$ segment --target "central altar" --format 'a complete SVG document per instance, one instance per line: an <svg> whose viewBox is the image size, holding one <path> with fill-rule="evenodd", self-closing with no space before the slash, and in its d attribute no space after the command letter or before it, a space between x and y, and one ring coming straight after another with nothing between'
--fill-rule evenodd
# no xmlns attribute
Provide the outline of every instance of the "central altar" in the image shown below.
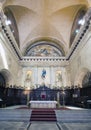
<svg viewBox="0 0 91 130"><path fill-rule="evenodd" d="M30 101L29 104L30 104L30 108L56 108L57 102L58 101Z"/></svg>

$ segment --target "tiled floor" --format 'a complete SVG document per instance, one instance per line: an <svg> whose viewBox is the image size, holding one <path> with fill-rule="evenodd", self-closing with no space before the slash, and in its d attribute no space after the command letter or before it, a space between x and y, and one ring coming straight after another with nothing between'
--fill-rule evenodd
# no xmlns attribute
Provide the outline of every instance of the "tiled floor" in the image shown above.
<svg viewBox="0 0 91 130"><path fill-rule="evenodd" d="M59 123L59 127L60 127L59 129L58 126L57 127L56 123L40 122L31 123L31 124L28 128L28 122L14 122L4 121L0 121L0 130L91 130L91 123Z"/></svg>
<svg viewBox="0 0 91 130"><path fill-rule="evenodd" d="M60 125L59 125L61 129L62 130L91 130L91 122L89 123L60 123Z"/></svg>
<svg viewBox="0 0 91 130"><path fill-rule="evenodd" d="M9 121L11 122L7 121L0 121L0 130L27 130L27 122L15 122Z"/></svg>
<svg viewBox="0 0 91 130"><path fill-rule="evenodd" d="M15 106L13 107L6 108L4 109L0 109L0 130L91 130L91 110L89 109L90 110L82 109L82 110L78 108L73 108L70 110L56 110L57 122L32 122L28 121L30 120L31 113L31 109L15 109L21 107L19 106Z"/></svg>
<svg viewBox="0 0 91 130"><path fill-rule="evenodd" d="M56 124L56 123L49 122L51 123L45 122L34 122L36 123L31 123L30 128L29 126L29 130L59 130Z"/></svg>

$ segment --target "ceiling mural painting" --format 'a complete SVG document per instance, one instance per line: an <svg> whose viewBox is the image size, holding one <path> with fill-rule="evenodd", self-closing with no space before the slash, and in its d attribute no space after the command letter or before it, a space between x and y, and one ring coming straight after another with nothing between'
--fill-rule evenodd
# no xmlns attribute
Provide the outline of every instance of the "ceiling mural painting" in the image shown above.
<svg viewBox="0 0 91 130"><path fill-rule="evenodd" d="M62 52L55 47L51 45L43 44L45 45L38 45L31 48L27 51L26 56L33 56L46 57L56 57L63 56Z"/></svg>
<svg viewBox="0 0 91 130"><path fill-rule="evenodd" d="M65 55L64 50L62 49L63 48L58 45L55 45L55 43L50 41L39 41L34 43L28 47L27 48L25 52L24 56L31 56L46 57L61 57Z"/></svg>

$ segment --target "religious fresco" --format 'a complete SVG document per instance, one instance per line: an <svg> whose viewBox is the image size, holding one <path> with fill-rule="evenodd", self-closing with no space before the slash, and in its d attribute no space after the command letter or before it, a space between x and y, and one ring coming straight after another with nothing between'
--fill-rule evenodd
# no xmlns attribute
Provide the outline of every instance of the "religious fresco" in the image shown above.
<svg viewBox="0 0 91 130"><path fill-rule="evenodd" d="M47 56L52 57L58 57L63 56L62 52L58 49L55 47L51 45L45 45L47 44L43 45L39 45L35 46L32 48L27 52L27 56L34 56L47 57Z"/></svg>
<svg viewBox="0 0 91 130"><path fill-rule="evenodd" d="M32 71L30 70L26 72L26 81L31 81Z"/></svg>
<svg viewBox="0 0 91 130"><path fill-rule="evenodd" d="M30 89L32 86L32 71L30 70L26 72L25 83L25 88Z"/></svg>
<svg viewBox="0 0 91 130"><path fill-rule="evenodd" d="M62 73L59 69L59 71L56 71L56 85L60 87L62 86Z"/></svg>

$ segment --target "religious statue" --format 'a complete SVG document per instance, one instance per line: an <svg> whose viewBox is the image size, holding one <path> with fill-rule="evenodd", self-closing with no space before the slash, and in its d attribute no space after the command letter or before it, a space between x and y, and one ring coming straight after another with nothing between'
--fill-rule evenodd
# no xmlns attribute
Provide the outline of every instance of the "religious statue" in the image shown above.
<svg viewBox="0 0 91 130"><path fill-rule="evenodd" d="M46 70L44 68L42 71L42 76L41 74L42 79L45 79L46 75Z"/></svg>

